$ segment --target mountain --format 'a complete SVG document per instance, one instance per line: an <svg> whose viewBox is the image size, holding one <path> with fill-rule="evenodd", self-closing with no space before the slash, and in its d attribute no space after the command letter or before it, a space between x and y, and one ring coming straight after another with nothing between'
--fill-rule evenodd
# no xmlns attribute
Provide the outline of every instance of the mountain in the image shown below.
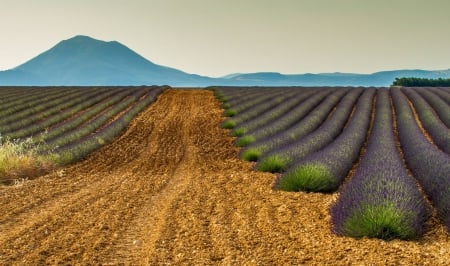
<svg viewBox="0 0 450 266"><path fill-rule="evenodd" d="M62 41L52 48L23 64L11 70L0 72L0 84L9 85L137 85L170 84L174 86L200 86L205 86L211 84L211 78L186 73L176 69L162 66L153 63L116 41L107 42L101 41L85 36L76 36L70 39Z"/></svg>
<svg viewBox="0 0 450 266"><path fill-rule="evenodd" d="M287 75L274 72L244 73L237 73L218 78L212 78L188 73L172 68L155 64L135 52L119 42L113 41L107 42L80 35L60 42L55 46L32 59L10 70L0 71L0 85L56 86L61 85L147 85L198 86L222 85L231 86L389 86L396 77L450 78L450 70L433 71L421 70L399 70L378 72L371 74L335 73L308 74L293 74Z"/></svg>
<svg viewBox="0 0 450 266"><path fill-rule="evenodd" d="M305 86L375 86L379 87L386 86L390 86L396 77L408 77L431 78L450 78L450 69L446 70L435 71L421 70L399 70L378 72L371 74L336 73L306 74L285 75L274 72L265 72L242 74L225 77L231 85L232 84L251 86L258 86L263 84L266 86L294 86L298 85Z"/></svg>

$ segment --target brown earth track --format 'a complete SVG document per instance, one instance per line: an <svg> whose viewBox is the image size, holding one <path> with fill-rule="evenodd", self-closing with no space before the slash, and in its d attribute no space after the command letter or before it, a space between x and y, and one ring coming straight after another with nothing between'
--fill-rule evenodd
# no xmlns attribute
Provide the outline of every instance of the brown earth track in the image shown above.
<svg viewBox="0 0 450 266"><path fill-rule="evenodd" d="M133 121L125 134L112 144L93 154L85 161L50 175L15 186L0 188L0 265L74 264L91 265L273 265L301 264L324 265L372 264L379 265L446 265L450 258L450 239L443 226L433 221L430 232L419 240L410 242L395 240L389 242L371 239L355 239L334 236L330 231L328 207L337 196L311 193L290 193L271 190L275 178L272 174L254 172L251 164L237 159L238 150L226 131L218 128L222 120L220 105L209 90L168 90L162 94L156 102Z"/></svg>

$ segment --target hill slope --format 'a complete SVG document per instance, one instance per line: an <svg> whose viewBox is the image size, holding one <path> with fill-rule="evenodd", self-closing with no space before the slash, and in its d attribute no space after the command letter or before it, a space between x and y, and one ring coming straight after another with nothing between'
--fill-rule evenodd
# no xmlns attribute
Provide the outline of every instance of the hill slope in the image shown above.
<svg viewBox="0 0 450 266"><path fill-rule="evenodd" d="M207 84L211 83L209 78L190 74L171 68L158 65L153 63L116 41L107 42L96 40L86 36L76 36L70 39L62 41L52 48L12 70L4 71L0 76L0 83L23 85L132 85L155 84L188 85Z"/></svg>
<svg viewBox="0 0 450 266"><path fill-rule="evenodd" d="M389 86L396 77L445 78L450 78L450 70L436 71L414 70L402 70L386 71L369 74L337 73L305 74L284 75L279 73L271 72L232 74L219 78L213 78L187 73L176 69L155 64L135 52L119 42L113 41L107 42L80 35L60 42L52 48L23 64L13 69L5 71L0 71L0 85L26 85L30 86L61 85L158 85L185 86L205 86L216 85L239 86Z"/></svg>
<svg viewBox="0 0 450 266"><path fill-rule="evenodd" d="M266 86L294 86L298 85L307 86L390 86L396 77L409 77L432 78L450 78L450 69L448 70L437 71L417 70L399 70L378 72L371 74L337 73L307 74L301 74L285 75L275 72L239 74L224 77L228 82L230 84L235 84L252 86L256 86L264 84Z"/></svg>

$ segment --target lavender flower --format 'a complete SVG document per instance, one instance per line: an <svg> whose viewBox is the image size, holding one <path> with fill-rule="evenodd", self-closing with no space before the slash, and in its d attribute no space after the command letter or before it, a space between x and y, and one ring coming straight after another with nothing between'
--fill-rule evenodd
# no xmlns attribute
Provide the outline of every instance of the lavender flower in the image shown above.
<svg viewBox="0 0 450 266"><path fill-rule="evenodd" d="M412 173L417 179L430 200L437 210L440 217L450 231L450 156L440 150L426 139L416 122L412 111L408 103L405 95L398 89L392 89L392 94L396 112L399 135L401 145L405 158L407 164Z"/></svg>
<svg viewBox="0 0 450 266"><path fill-rule="evenodd" d="M418 237L424 232L424 224L429 215L426 204L413 178L407 174L395 144L392 121L392 114L389 97L389 92L385 90L378 90L375 119L368 143L366 152L354 176L342 189L337 200L330 210L332 222L332 231L339 235L358 237L366 236L387 239L395 238L406 239Z"/></svg>
<svg viewBox="0 0 450 266"><path fill-rule="evenodd" d="M324 148L305 157L291 166L281 178L278 182L278 188L282 190L292 191L305 190L303 191L326 192L335 191L345 178L352 167L354 162L358 159L362 145L365 141L371 118L373 101L376 89L366 89L359 99L351 119L342 132L335 140Z"/></svg>
<svg viewBox="0 0 450 266"><path fill-rule="evenodd" d="M338 104L333 112L329 116L329 111L335 106L332 104L326 109L320 109L320 113L312 113L311 116L314 122L318 124L324 120L323 124L319 128L303 138L287 143L283 147L278 147L261 158L256 165L257 169L261 171L278 172L284 171L292 163L301 159L305 156L322 148L334 140L342 130L346 123L355 103L362 92L362 89L353 89L348 92Z"/></svg>

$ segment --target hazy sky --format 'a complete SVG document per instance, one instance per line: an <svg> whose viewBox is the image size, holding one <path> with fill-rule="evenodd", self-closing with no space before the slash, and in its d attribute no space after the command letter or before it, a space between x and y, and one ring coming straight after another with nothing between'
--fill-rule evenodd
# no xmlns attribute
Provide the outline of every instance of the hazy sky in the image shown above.
<svg viewBox="0 0 450 266"><path fill-rule="evenodd" d="M191 73L213 76L220 76L237 72L272 71L286 73L350 72L363 73L394 69L450 69L450 0L72 0L0 0L0 69L9 69L21 64L65 39L78 35L86 35L106 41L117 40L153 62L172 67Z"/></svg>

